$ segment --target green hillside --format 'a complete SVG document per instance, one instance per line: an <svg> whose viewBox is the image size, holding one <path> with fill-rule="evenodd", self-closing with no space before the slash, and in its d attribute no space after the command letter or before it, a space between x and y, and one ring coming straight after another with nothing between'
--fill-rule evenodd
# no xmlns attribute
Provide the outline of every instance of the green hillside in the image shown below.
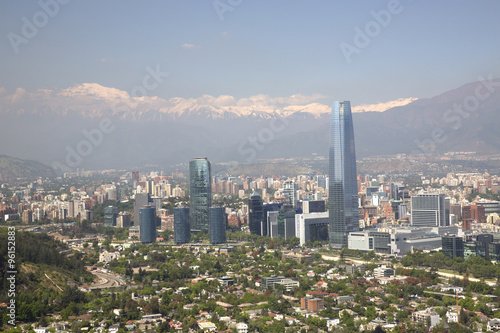
<svg viewBox="0 0 500 333"><path fill-rule="evenodd" d="M0 303L9 303L12 298L9 294L10 282L7 278L15 277L15 283L16 323L37 321L44 317L67 308L70 302L77 304L84 301L84 293L77 289L76 284L82 281L92 281L93 277L85 268L79 254L68 256L62 251L66 249L64 245L45 234L39 234L20 232L15 232L15 257L8 252L13 245L7 233L7 228L0 228ZM6 308L0 308L0 328L9 321ZM17 272L13 275L11 271ZM13 259L13 263L8 261Z"/></svg>

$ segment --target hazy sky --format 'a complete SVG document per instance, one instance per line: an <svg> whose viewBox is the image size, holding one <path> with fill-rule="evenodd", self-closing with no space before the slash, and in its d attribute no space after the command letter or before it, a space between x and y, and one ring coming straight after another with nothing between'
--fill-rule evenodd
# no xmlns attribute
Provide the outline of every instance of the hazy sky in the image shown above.
<svg viewBox="0 0 500 333"><path fill-rule="evenodd" d="M493 0L404 1L258 0L95 1L59 0L68 3L48 7L49 15L45 14L40 3L52 3L56 0L26 1L10 1L0 2L0 85L11 91L21 87L29 90L39 88L66 88L75 84L92 82L130 92L148 74L147 67L160 69L170 75L149 94L166 98L177 97L198 97L202 95L232 95L239 98L262 94L278 97L296 94L319 94L342 100L351 100L353 104L372 103L406 97L429 97L476 80L478 75L500 77L500 45L498 41L500 2ZM357 31L368 31L368 40L361 37ZM372 13L384 11L378 22ZM38 32L28 28L33 23Z"/></svg>

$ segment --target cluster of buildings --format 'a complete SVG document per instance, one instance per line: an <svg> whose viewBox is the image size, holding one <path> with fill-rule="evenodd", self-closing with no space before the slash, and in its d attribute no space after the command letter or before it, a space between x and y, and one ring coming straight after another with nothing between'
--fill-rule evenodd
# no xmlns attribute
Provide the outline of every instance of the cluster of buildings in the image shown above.
<svg viewBox="0 0 500 333"><path fill-rule="evenodd" d="M189 162L189 202L182 203L169 212L161 206L170 197L185 198L187 189L173 183L174 175L168 176L155 172L140 176L138 171L133 171L123 182L132 182L135 198L133 212L119 212L116 207L109 206L104 209L104 225L130 228L130 236L137 236L144 244L156 241L156 227L173 230L175 242L179 244L189 243L193 233L208 233L212 244L225 243L227 229L244 227L252 234L287 239L298 237L301 245L327 240L332 248L347 248L391 254L403 254L414 249L435 249L441 247L443 236L461 237L466 244L481 234L500 232L500 202L482 199L469 202L471 193L498 194L500 190L500 177L487 174L471 173L449 174L442 178L421 178L422 189L412 190L401 182L382 175L374 177L357 175L354 135L350 102L334 102L331 115L330 128L329 168L327 175L310 174L289 178L276 176L260 177L212 175L211 165L207 158L196 158ZM63 194L59 196L44 193L42 183L38 181L15 191L10 206L0 205L0 218L7 220L20 219L27 224L46 219L93 219L92 209L96 204L121 198L114 183L80 189L70 188L71 195ZM214 207L212 201L223 197L238 198L240 208Z"/></svg>
<svg viewBox="0 0 500 333"><path fill-rule="evenodd" d="M79 189L72 185L68 190L69 193L53 194L54 191L45 191L43 180L39 179L38 181L29 183L25 186L17 187L10 199L10 206L0 204L0 220L9 221L21 221L22 224L43 223L68 220L92 220L93 216L92 209L98 204L102 204L109 200L117 200L118 194L115 182L98 186L85 186Z"/></svg>
<svg viewBox="0 0 500 333"><path fill-rule="evenodd" d="M189 165L189 198L190 196L189 208L185 207L180 207L174 208L174 240L176 244L182 244L190 242L191 233L197 233L201 232L209 234L209 239L211 244L218 244L226 242L227 215L224 207L212 207L212 184L211 165L207 158L194 158Z"/></svg>

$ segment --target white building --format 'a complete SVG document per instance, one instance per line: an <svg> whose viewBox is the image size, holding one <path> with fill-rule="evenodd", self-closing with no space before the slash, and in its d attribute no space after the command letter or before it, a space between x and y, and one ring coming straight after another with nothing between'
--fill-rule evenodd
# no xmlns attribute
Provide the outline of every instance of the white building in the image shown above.
<svg viewBox="0 0 500 333"><path fill-rule="evenodd" d="M395 275L394 269L384 266L386 265L381 265L383 266L378 267L373 270L373 274L375 278L386 277L390 277Z"/></svg>
<svg viewBox="0 0 500 333"><path fill-rule="evenodd" d="M242 322L243 323L238 323L236 327L237 333L248 333L248 326L247 324Z"/></svg>
<svg viewBox="0 0 500 333"><path fill-rule="evenodd" d="M107 263L113 260L118 259L122 257L120 253L118 252L113 252L103 251L99 256L99 261L101 262L105 262Z"/></svg>
<svg viewBox="0 0 500 333"><path fill-rule="evenodd" d="M424 310L414 312L413 315L413 319L414 321L423 322L425 325L427 322L427 318L429 318L430 322L430 326L429 328L431 329L440 322L440 318L439 314L434 311L433 309L429 308Z"/></svg>
<svg viewBox="0 0 500 333"><path fill-rule="evenodd" d="M487 323L487 331L500 331L500 320L498 319L493 319Z"/></svg>
<svg viewBox="0 0 500 333"><path fill-rule="evenodd" d="M201 330L207 331L211 331L216 332L217 330L217 328L215 324L211 322L205 321L201 321L203 322L198 322L198 325Z"/></svg>
<svg viewBox="0 0 500 333"><path fill-rule="evenodd" d="M296 230L295 232L296 236L300 239L300 245L304 245L307 241L326 240L328 235L329 216L329 212L321 212L319 213L297 214L295 216L295 226Z"/></svg>
<svg viewBox="0 0 500 333"><path fill-rule="evenodd" d="M446 314L447 322L449 323L454 322L458 322L458 318L460 311L460 305L458 308L458 312L457 310L457 306L451 306L449 310L448 310Z"/></svg>

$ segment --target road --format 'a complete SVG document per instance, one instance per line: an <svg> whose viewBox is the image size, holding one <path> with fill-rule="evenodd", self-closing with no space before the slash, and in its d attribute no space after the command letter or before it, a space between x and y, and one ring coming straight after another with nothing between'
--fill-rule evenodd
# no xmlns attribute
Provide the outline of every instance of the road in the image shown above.
<svg viewBox="0 0 500 333"><path fill-rule="evenodd" d="M375 262L371 261L365 261L361 259L354 259L346 257L345 256L344 260L349 261L351 261L357 264L361 264L374 263L385 265L389 265L392 263L388 261L383 261L383 260ZM340 260L340 256L322 255L322 259L325 260Z"/></svg>
<svg viewBox="0 0 500 333"><path fill-rule="evenodd" d="M442 277L449 279L452 278L457 278L464 279L465 277L464 275L450 273L439 271L436 273ZM361 260L362 259L352 259L346 258L344 259L349 260L359 264L373 263L373 262ZM337 256L322 255L322 259L327 260L338 260L341 258ZM479 282L482 280L477 278L471 277L467 279L472 282ZM424 270L428 271L430 270L429 268L417 267L408 267L406 268L411 268ZM485 281L485 283L491 286L495 286L497 282L489 281ZM380 261L376 263L378 263L387 265L392 263L385 261Z"/></svg>
<svg viewBox="0 0 500 333"><path fill-rule="evenodd" d="M91 271L91 273L97 276L99 280L88 288L91 290L96 289L104 289L112 287L118 287L125 286L126 282L120 277L116 275L108 273L104 273L95 271Z"/></svg>

